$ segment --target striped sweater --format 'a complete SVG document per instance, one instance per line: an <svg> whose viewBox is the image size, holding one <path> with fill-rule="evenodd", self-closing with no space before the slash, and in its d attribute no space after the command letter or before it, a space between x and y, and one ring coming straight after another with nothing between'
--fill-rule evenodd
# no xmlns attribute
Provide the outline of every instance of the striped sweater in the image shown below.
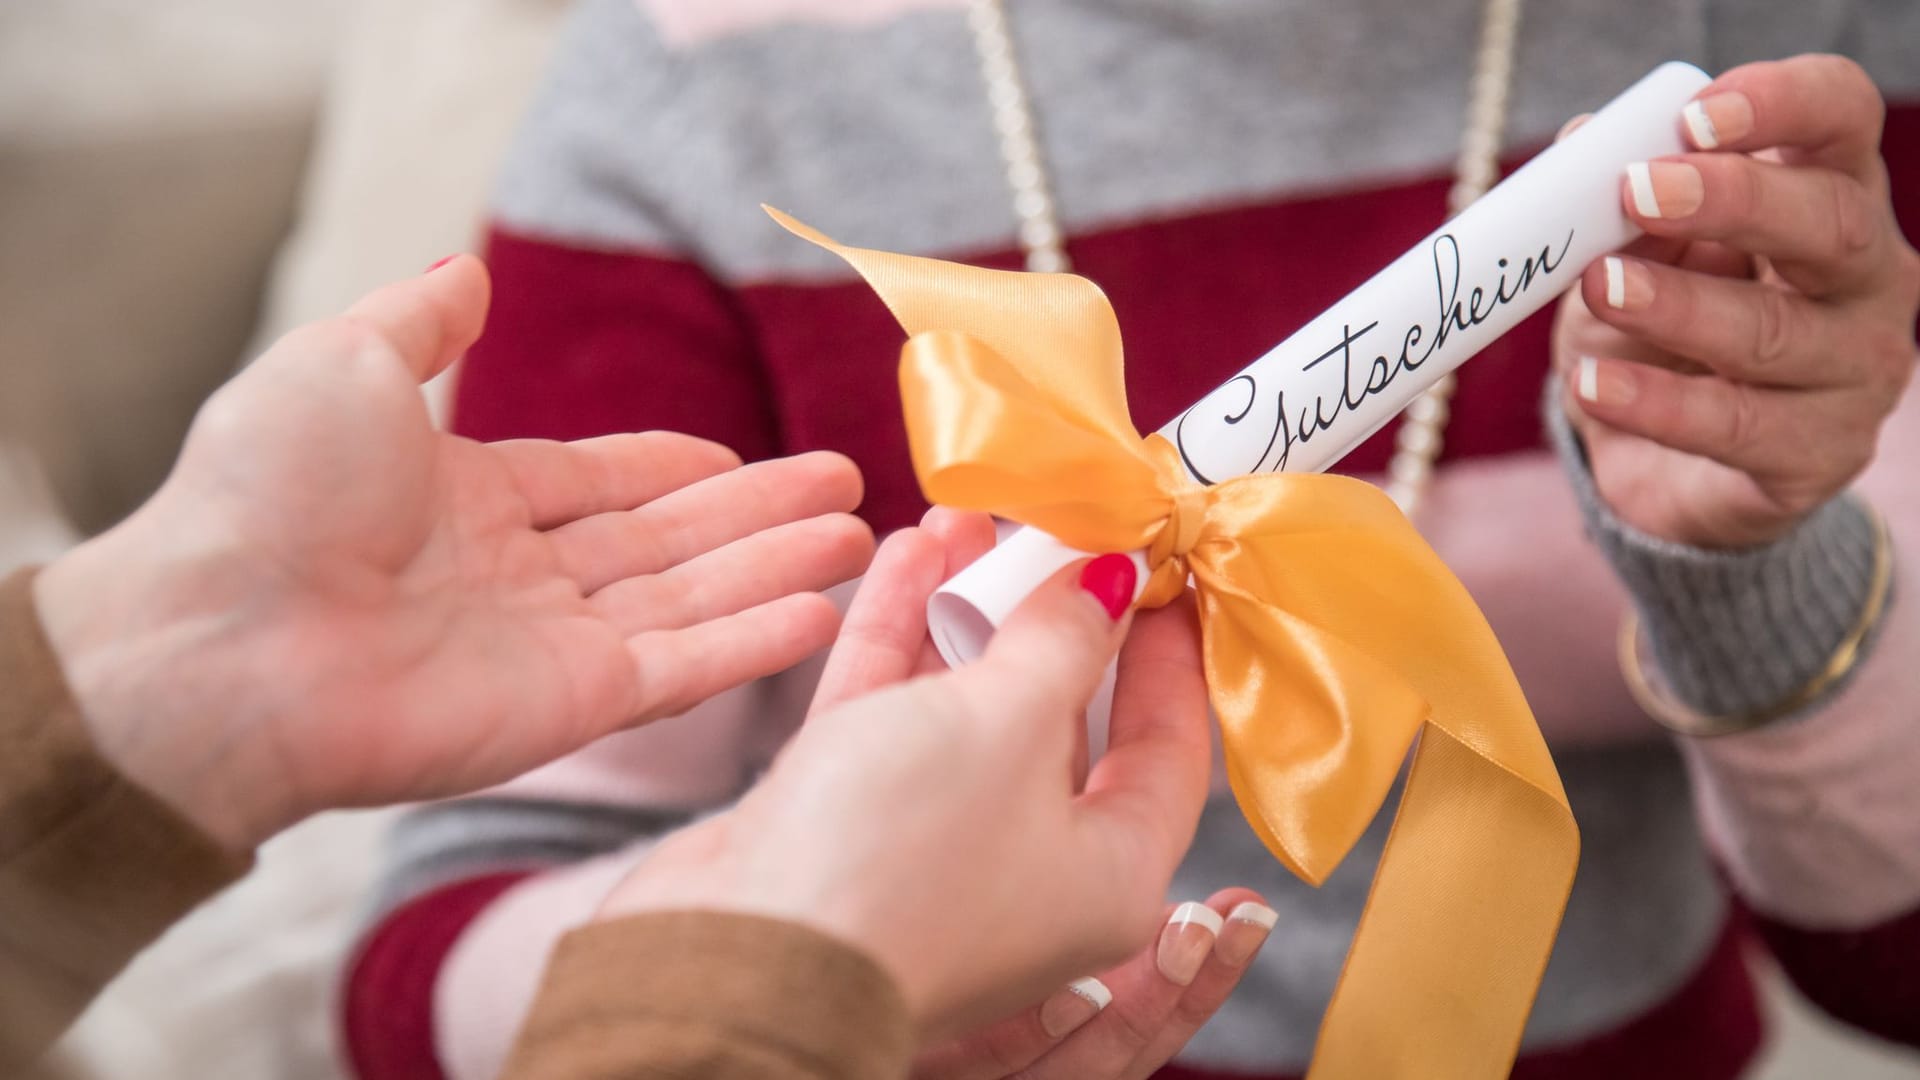
<svg viewBox="0 0 1920 1080"><path fill-rule="evenodd" d="M1571 440L1542 429L1539 404L1550 357L1546 316L1527 322L1465 367L1423 530L1479 600L1507 648L1557 756L1583 835L1583 865L1515 1074L1523 1077L1740 1076L1763 1037L1741 946L1758 938L1821 1006L1882 1035L1920 1045L1920 666L1920 604L1896 602L1854 679L1804 714L1749 736L1675 746L1635 710L1613 666L1613 634L1627 602L1642 609L1661 667L1691 699L1724 708L1768 702L1816 671L1862 606L1872 539L1857 503L1841 499L1774 547L1729 555L1681 549L1631 534L1593 496ZM488 243L497 306L458 388L455 426L480 439L674 428L730 443L750 459L825 447L848 453L866 473L866 517L881 531L913 522L924 508L908 463L893 370L901 335L882 305L831 258L773 228L755 207L772 202L854 244L1015 267L1014 218L960 0L584 0L501 179ZM1150 430L1338 298L1440 220L1463 109L1478 2L1433 0L1414 15L1393 0L1017 0L1009 5L1074 263L1112 298L1129 348L1127 378L1135 419ZM731 801L778 746L805 695L805 672L726 695L681 718L612 740L484 796L418 810L396 833L382 915L361 943L345 992L348 1047L363 1076L490 1076L526 1006L547 948L662 831ZM1920 228L1920 6L1904 0L1665 0L1635 6L1536 0L1525 10L1508 144L1513 164L1662 59L1688 59L1715 71L1751 59L1825 49L1861 58L1893 101L1885 148L1908 232ZM1286 1077L1302 1073L1386 832L1382 820L1321 890L1307 889L1272 862L1220 787L1175 886L1178 899L1241 883L1261 890L1282 913L1278 930L1237 993L1164 1075ZM1920 532L1920 488L1893 463L1920 451L1920 398L1896 414L1862 490L1892 521L1902 569ZM1391 428L1342 466L1365 475L1385 466Z"/></svg>

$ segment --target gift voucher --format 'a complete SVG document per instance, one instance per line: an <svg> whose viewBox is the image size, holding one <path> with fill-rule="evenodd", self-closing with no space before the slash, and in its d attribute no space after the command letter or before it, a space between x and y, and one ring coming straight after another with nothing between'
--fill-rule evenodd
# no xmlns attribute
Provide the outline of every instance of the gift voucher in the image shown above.
<svg viewBox="0 0 1920 1080"><path fill-rule="evenodd" d="M1322 472L1387 423L1428 387L1574 285L1587 265L1640 235L1622 208L1620 186L1627 164L1688 151L1681 134L1681 109L1711 80L1699 68L1675 61L1654 69L1561 142L1549 148L1351 293L1161 429L1194 479L1207 484L1255 472ZM934 640L950 663L976 656L995 627L1037 585L1082 554L1035 530L1023 529L941 588L928 611Z"/></svg>
<svg viewBox="0 0 1920 1080"><path fill-rule="evenodd" d="M1691 64L1668 63L1650 73L1559 144L1547 150L1345 298L1160 430L1174 442L1190 475L1205 483L1261 471L1323 471L1374 433L1429 386L1572 286L1587 265L1640 235L1622 210L1619 187L1626 164L1683 152L1679 111L1710 79Z"/></svg>

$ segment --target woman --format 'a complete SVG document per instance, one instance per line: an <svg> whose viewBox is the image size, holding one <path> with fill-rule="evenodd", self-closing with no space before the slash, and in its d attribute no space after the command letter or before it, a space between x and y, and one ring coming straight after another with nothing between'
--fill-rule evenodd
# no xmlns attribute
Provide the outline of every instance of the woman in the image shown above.
<svg viewBox="0 0 1920 1080"><path fill-rule="evenodd" d="M1686 127L1697 152L1621 179L1622 204L1656 239L1587 273L1557 324L1535 319L1463 368L1436 470L1432 409L1407 454L1383 433L1344 467L1426 486L1419 525L1490 615L1555 750L1583 833L1583 865L1516 1075L1741 1075L1762 1033L1739 946L1750 924L1814 999L1855 1024L1915 1042L1920 913L1912 776L1920 750L1910 711L1920 676L1901 660L1920 625L1875 565L1901 566L1920 531L1920 497L1894 465L1920 434L1899 404L1912 356L1915 263L1894 216L1920 214L1920 108L1912 5L1671 2L1621 13L1599 5L1536 3L1523 14L1506 142L1531 148L1660 61L1679 57L1723 72ZM842 267L761 223L756 203L786 207L850 244L1008 266L1070 264L1106 289L1122 322L1135 419L1155 427L1350 289L1440 221L1476 52L1477 4L1321 4L1011 3L1012 54L990 41L996 4L948 0L843 5L594 1L581 10L501 185L489 250L503 278L502 308L464 375L455 423L479 438L679 427L759 455L832 447L859 461L869 481L862 516L883 532L920 514L893 389L899 334L887 312ZM638 745L608 745L493 797L423 811L400 832L389 909L350 982L348 1018L436 1015L417 1048L460 1078L488 1075L530 989L517 973L668 826L726 802L777 741L757 700L645 738L672 741L681 769L649 772ZM1166 1075L1300 1075L1385 834L1383 821L1319 892L1275 867L1221 790L1174 885L1181 898L1245 880L1280 911L1277 943ZM1634 702L1615 656L1626 611L1638 613L1647 679L1672 727L1700 713L1749 729L1720 738L1664 734ZM1144 1037L1112 1075L1145 1072L1168 1048ZM1851 55L1745 66L1814 48Z"/></svg>

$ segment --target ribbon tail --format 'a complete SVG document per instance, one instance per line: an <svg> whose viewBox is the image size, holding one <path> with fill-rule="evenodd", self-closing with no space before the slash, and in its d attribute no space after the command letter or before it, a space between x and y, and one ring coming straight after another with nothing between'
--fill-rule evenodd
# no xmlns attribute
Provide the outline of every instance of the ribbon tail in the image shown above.
<svg viewBox="0 0 1920 1080"><path fill-rule="evenodd" d="M1301 476L1282 485L1235 479L1215 488L1209 526L1219 529L1193 556L1207 626L1209 678L1224 732L1235 723L1251 730L1226 740L1240 783L1292 802L1258 809L1295 833L1263 827L1321 864L1343 855L1402 763L1410 714L1419 733L1408 780L1339 984L1325 1015L1308 1080L1482 1080L1509 1072L1572 886L1579 848L1578 830L1539 728L1494 633L1464 587L1384 495L1365 483L1335 476ZM1287 684L1310 677L1325 685L1309 694Z"/></svg>
<svg viewBox="0 0 1920 1080"><path fill-rule="evenodd" d="M1574 819L1556 783L1548 790L1474 749L1470 735L1432 722L1424 726L1400 806L1334 996L1323 1019L1308 1080L1375 1080L1418 1077L1424 1080L1477 1080L1509 1074L1555 939L1578 860L1579 841Z"/></svg>

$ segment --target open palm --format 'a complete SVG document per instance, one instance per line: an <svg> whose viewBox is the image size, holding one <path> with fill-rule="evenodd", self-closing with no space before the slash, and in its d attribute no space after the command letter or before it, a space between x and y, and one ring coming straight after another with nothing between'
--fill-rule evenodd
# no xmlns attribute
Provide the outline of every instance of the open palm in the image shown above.
<svg viewBox="0 0 1920 1080"><path fill-rule="evenodd" d="M163 491L129 521L48 570L40 585L42 604L98 743L116 764L236 846L247 846L315 809L447 795L502 781L623 727L679 712L715 692L788 666L831 641L839 616L818 590L859 574L871 553L871 535L849 512L861 498L858 471L838 455L818 454L742 467L729 449L690 436L646 432L571 443L525 440L484 445L435 430L417 388L470 345L484 320L488 284L479 262L463 258L421 279L384 288L339 319L293 333L209 401ZM176 673L164 697L151 693L159 667Z"/></svg>

